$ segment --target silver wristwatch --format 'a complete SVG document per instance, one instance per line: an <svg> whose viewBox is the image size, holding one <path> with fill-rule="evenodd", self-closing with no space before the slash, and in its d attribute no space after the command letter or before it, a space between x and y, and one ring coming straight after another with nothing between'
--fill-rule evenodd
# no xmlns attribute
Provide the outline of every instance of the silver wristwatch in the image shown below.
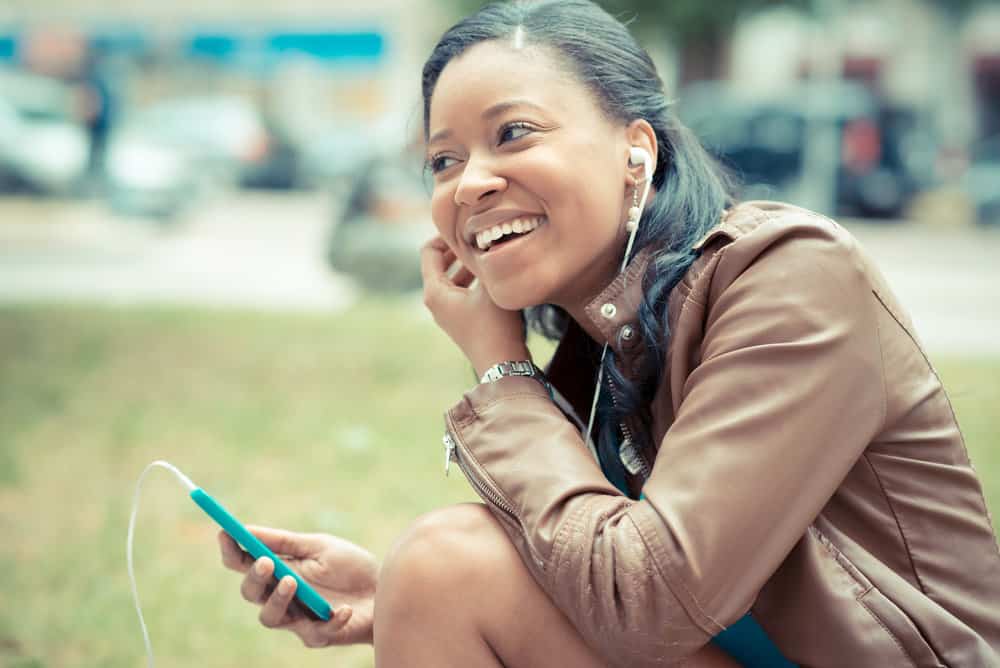
<svg viewBox="0 0 1000 668"><path fill-rule="evenodd" d="M531 377L541 383L551 397L553 393L551 385L545 376L543 371L532 362L526 360L524 361L507 361L501 362L487 369L480 379L480 383L490 383L495 382L501 378L507 376L514 376Z"/></svg>

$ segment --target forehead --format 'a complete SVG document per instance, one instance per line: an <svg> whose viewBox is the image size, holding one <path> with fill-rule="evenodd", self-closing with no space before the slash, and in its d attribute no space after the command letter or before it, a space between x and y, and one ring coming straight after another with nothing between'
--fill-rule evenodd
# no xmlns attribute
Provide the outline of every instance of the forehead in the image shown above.
<svg viewBox="0 0 1000 668"><path fill-rule="evenodd" d="M512 100L523 100L534 104L551 114L561 116L573 115L578 122L600 116L600 111L588 89L547 49L531 45L516 50L509 43L494 40L476 44L448 63L442 72L435 87L429 110L429 130L430 136L464 122L478 122L482 112L497 104Z"/></svg>

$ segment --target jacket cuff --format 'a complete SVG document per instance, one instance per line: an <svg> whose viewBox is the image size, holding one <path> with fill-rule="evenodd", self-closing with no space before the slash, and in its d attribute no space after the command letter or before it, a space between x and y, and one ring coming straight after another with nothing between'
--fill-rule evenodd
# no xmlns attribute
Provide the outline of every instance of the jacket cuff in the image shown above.
<svg viewBox="0 0 1000 668"><path fill-rule="evenodd" d="M547 402L552 403L554 411L559 412L545 387L537 380L529 377L505 376L494 382L480 383L466 393L460 401L448 410L448 414L459 428L475 421L481 413L494 404L515 397L527 395L533 395Z"/></svg>

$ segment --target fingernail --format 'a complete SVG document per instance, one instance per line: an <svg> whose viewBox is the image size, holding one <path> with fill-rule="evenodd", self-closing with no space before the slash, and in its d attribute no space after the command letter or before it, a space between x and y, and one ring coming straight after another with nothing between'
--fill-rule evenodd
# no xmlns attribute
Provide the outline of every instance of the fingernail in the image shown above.
<svg viewBox="0 0 1000 668"><path fill-rule="evenodd" d="M255 564L255 570L258 575L264 575L266 572L266 568L264 560L258 560Z"/></svg>
<svg viewBox="0 0 1000 668"><path fill-rule="evenodd" d="M348 606L342 606L334 612L334 617L339 621L343 621L349 616L351 612L351 608Z"/></svg>
<svg viewBox="0 0 1000 668"><path fill-rule="evenodd" d="M286 577L281 580L278 586L278 590L280 594L286 595L291 592L293 580L291 577Z"/></svg>

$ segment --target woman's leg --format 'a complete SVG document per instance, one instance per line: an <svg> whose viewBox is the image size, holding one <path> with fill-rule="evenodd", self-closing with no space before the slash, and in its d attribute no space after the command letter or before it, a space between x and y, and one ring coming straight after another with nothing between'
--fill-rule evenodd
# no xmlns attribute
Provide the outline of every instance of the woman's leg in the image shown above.
<svg viewBox="0 0 1000 668"><path fill-rule="evenodd" d="M382 568L377 589L374 637L376 667L421 666L475 668L527 668L557 665L584 668L606 668L606 664L585 644L575 629L533 579L502 528L482 504L465 504L433 511L417 520L397 541ZM687 666L733 666L732 662L711 646L699 653Z"/></svg>

